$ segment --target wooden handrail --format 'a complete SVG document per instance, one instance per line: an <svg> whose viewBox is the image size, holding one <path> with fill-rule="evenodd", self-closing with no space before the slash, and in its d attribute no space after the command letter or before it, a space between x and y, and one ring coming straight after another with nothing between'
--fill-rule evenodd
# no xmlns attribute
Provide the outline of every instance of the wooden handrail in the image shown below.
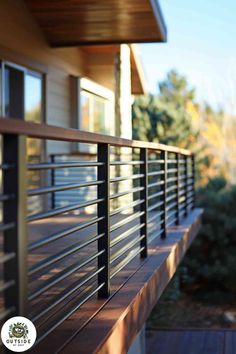
<svg viewBox="0 0 236 354"><path fill-rule="evenodd" d="M156 143L147 142L127 139L94 133L82 131L70 128L66 128L50 125L44 124L40 124L28 122L16 119L12 119L1 117L0 120L0 134L11 134L22 135L34 138L74 142L97 144L98 143L106 143L114 146L136 148L146 148L155 150L159 150L182 154L188 156L192 155L191 151L172 146Z"/></svg>

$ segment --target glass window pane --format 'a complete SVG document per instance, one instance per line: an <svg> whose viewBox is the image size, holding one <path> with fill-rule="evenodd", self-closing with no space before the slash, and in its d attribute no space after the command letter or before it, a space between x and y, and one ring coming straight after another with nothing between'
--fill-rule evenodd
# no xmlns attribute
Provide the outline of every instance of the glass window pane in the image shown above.
<svg viewBox="0 0 236 354"><path fill-rule="evenodd" d="M6 117L18 119L24 119L24 98L23 100L24 94L24 72L13 67L7 65L5 66L4 75L4 114Z"/></svg>
<svg viewBox="0 0 236 354"><path fill-rule="evenodd" d="M104 133L109 133L109 127L106 127L105 121L106 107L106 100L97 96L94 96L93 99L93 109L94 107L93 114L94 114L93 119L93 131Z"/></svg>
<svg viewBox="0 0 236 354"><path fill-rule="evenodd" d="M40 123L42 120L42 78L39 74L39 76L29 73L27 73L25 77L25 120L37 123Z"/></svg>
<svg viewBox="0 0 236 354"><path fill-rule="evenodd" d="M107 114L109 102L108 100L104 98L87 91L81 90L81 96L80 103L81 107L80 111L81 117L81 125L80 123L81 130L106 134L110 134L110 125L108 124L108 120L106 116Z"/></svg>
<svg viewBox="0 0 236 354"><path fill-rule="evenodd" d="M81 94L81 102L80 100L81 108L81 118L82 116L81 123L81 130L90 131L90 102L89 93L82 91Z"/></svg>

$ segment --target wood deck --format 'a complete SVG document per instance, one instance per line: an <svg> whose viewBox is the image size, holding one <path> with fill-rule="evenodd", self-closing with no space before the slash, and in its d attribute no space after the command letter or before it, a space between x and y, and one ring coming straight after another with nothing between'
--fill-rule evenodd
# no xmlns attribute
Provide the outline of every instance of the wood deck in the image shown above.
<svg viewBox="0 0 236 354"><path fill-rule="evenodd" d="M91 353L122 354L127 353L133 341L143 326L152 309L176 270L177 266L198 232L201 225L201 220L202 210L195 209L183 222L180 226L175 226L169 229L168 236L165 240L156 239L154 243L150 245L149 256L144 262L137 258L135 265L131 263L127 268L134 267L134 272L127 271L125 283L115 291L110 299L106 300L98 299L94 298L89 301L76 312L33 350L32 353L93 354Z"/></svg>
<svg viewBox="0 0 236 354"><path fill-rule="evenodd" d="M187 330L182 329L180 330L152 330L147 332L147 336L146 343L147 347L146 354L236 354L236 330L205 330L197 329L192 330L186 329Z"/></svg>

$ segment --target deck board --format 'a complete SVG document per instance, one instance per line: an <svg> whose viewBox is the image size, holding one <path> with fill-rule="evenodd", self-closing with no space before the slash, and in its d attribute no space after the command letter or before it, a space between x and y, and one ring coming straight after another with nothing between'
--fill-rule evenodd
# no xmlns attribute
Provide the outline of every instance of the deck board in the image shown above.
<svg viewBox="0 0 236 354"><path fill-rule="evenodd" d="M110 299L99 299L95 296L85 303L79 310L74 312L69 318L62 323L46 338L33 349L32 353L59 353L77 354L79 349L80 354L105 353L120 354L126 353L136 335L141 329L151 310L160 296L176 270L177 266L198 232L201 224L201 220L202 210L196 209L178 226L174 226L169 229L168 236L165 240L156 239L149 245L149 257L145 260L141 260L138 256L130 263L113 279L112 290L112 295ZM37 307L44 304L43 299L37 299L38 304L33 307ZM48 326L46 317L43 318L42 328ZM45 231L50 232L48 223L45 223ZM43 255L35 253L37 259ZM72 301L76 303L79 299L75 297ZM31 264L35 261L34 257L31 258ZM67 311L67 304L63 310ZM49 254L54 249L49 249ZM60 292L60 288L54 290ZM39 233L42 234L42 227ZM47 251L43 256L48 255ZM44 300L48 300L45 295ZM83 237L80 233L79 237ZM90 252L92 247L89 247ZM36 232L34 236L36 239Z"/></svg>
<svg viewBox="0 0 236 354"><path fill-rule="evenodd" d="M187 330L180 329L182 330L147 330L146 349L146 354L236 354L236 331L226 330L211 330L197 329Z"/></svg>

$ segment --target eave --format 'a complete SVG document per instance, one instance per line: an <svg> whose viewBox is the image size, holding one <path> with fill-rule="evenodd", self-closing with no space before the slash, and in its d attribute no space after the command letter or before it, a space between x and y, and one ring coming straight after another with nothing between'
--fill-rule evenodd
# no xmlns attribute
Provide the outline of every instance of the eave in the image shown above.
<svg viewBox="0 0 236 354"><path fill-rule="evenodd" d="M162 42L166 41L167 33L165 23L157 0L145 0L137 2L136 0L101 0L97 1L77 0L60 0L56 1L40 0L24 0L30 11L44 33L49 43L53 47L62 47L88 45L107 44L135 43L156 42Z"/></svg>

